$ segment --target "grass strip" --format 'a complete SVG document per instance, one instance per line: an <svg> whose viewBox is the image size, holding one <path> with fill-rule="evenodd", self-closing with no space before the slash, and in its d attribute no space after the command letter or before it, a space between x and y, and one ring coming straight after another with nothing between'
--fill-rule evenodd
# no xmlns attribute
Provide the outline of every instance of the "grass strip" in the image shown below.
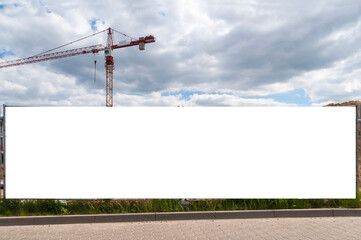
<svg viewBox="0 0 361 240"><path fill-rule="evenodd" d="M16 199L0 200L0 216L26 216L49 215L95 214L133 213L156 212L171 212L194 211L211 211L234 210L253 210L276 209L298 209L321 208L361 208L360 193L357 192L356 199L226 199L204 200L191 200L185 203L178 199L161 199L125 201L118 201L106 199L100 200L70 200L66 201L54 200L22 200Z"/></svg>

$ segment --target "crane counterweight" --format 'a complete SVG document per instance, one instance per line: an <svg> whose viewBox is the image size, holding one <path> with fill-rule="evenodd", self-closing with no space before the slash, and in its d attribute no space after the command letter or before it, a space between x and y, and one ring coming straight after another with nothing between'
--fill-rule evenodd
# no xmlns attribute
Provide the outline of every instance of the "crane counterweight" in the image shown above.
<svg viewBox="0 0 361 240"><path fill-rule="evenodd" d="M139 50L145 50L145 41L143 37L140 37L139 40Z"/></svg>

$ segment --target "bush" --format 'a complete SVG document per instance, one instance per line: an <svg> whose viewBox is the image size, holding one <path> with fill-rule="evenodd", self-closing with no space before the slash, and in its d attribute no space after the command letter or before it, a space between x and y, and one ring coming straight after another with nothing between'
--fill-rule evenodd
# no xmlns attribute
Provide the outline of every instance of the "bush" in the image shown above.
<svg viewBox="0 0 361 240"><path fill-rule="evenodd" d="M6 200L1 200L0 205L0 215L7 215L5 216L14 215L19 215L21 210L21 202L20 200L8 199L4 199Z"/></svg>

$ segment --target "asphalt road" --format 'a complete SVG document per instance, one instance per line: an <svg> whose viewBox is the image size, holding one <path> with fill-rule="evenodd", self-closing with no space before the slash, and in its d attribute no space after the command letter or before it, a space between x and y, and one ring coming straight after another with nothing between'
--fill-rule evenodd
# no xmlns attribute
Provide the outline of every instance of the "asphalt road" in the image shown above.
<svg viewBox="0 0 361 240"><path fill-rule="evenodd" d="M198 220L176 221L109 223L77 224L51 225L9 226L0 227L0 239L4 239L8 240L15 239L91 239L238 239L245 239L249 240L258 239L265 239L269 240L276 239L313 239L326 240L335 239L340 240L361 239L361 217L325 217L321 218L280 218L217 220Z"/></svg>

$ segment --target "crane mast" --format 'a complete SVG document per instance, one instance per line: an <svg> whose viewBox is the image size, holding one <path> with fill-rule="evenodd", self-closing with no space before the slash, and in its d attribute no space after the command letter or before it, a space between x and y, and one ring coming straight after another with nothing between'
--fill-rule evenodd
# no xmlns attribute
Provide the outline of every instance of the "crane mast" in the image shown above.
<svg viewBox="0 0 361 240"><path fill-rule="evenodd" d="M113 72L114 68L113 49L112 50L113 42L113 31L109 28L108 30L107 43L105 51L105 58L106 78L106 107L112 107L113 105Z"/></svg>
<svg viewBox="0 0 361 240"><path fill-rule="evenodd" d="M0 68L3 68L21 65L45 61L74 56L92 53L94 54L104 50L105 56L106 82L106 107L113 107L113 75L114 65L113 50L115 49L129 47L138 45L140 50L145 50L145 44L156 42L154 36L150 35L145 37L141 37L137 40L132 40L128 42L121 44L114 44L113 39L114 29L109 28L97 33L98 34L102 32L107 31L107 42L105 48L102 44L79 48L63 51L51 53L41 54L26 58L8 61L4 62L0 62ZM87 38L87 37L80 39L81 40ZM94 36L94 34L90 36Z"/></svg>

